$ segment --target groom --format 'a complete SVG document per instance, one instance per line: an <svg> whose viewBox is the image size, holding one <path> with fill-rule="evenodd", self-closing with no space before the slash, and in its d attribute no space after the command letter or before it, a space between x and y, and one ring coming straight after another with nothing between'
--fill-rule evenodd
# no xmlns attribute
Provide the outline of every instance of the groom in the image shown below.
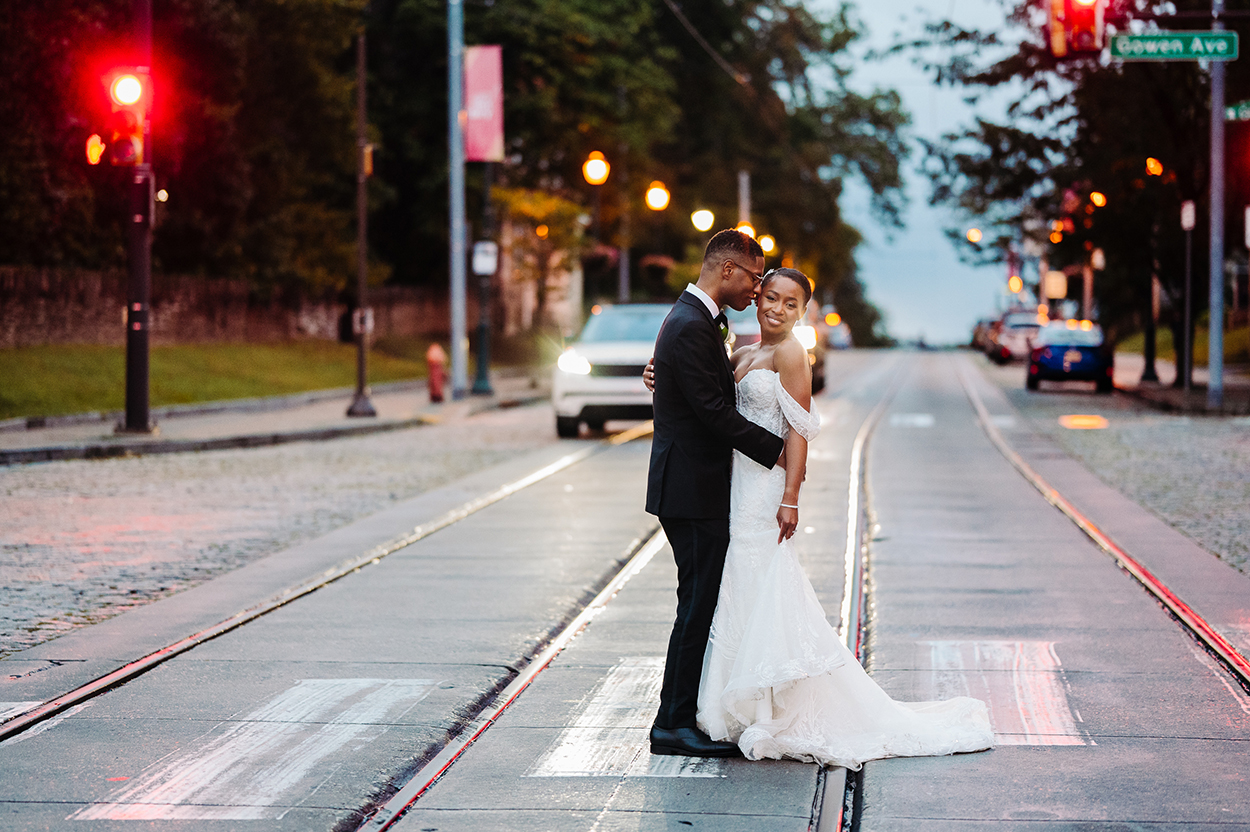
<svg viewBox="0 0 1250 832"><path fill-rule="evenodd" d="M654 352L654 428L645 511L658 516L672 548L678 570L677 615L668 648L659 710L650 733L651 754L715 757L739 756L736 744L714 741L696 727L697 699L704 655L717 599L729 538L730 480L733 448L771 469L783 452L783 440L740 415L735 408L735 384L721 329L725 324L722 304L741 311L756 297L764 266L763 250L753 238L735 230L722 230L707 245L697 284L689 284L662 325Z"/></svg>

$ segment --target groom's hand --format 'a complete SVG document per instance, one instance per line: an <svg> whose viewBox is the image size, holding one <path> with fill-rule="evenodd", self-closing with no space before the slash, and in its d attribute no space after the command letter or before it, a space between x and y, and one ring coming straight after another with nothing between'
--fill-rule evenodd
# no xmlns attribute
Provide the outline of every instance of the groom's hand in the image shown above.
<svg viewBox="0 0 1250 832"><path fill-rule="evenodd" d="M652 357L644 369L643 374L643 380L644 384L649 391L654 392L654 384L655 380L654 371L654 357Z"/></svg>
<svg viewBox="0 0 1250 832"><path fill-rule="evenodd" d="M798 510L796 509L782 506L778 508L777 519L779 526L779 531L778 544L794 535L798 522Z"/></svg>

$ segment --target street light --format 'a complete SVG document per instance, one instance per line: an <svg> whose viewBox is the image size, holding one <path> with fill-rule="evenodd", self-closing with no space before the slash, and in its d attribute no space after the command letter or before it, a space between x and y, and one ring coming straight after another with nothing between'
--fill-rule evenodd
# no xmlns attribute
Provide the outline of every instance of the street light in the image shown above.
<svg viewBox="0 0 1250 832"><path fill-rule="evenodd" d="M1100 208L1106 206L1107 200L1105 194L1096 191L1090 193L1090 199L1093 205Z"/></svg>
<svg viewBox="0 0 1250 832"><path fill-rule="evenodd" d="M592 151L588 156L582 167L583 176L588 184L595 185L601 185L609 178L610 166L606 160L603 153L599 151Z"/></svg>
<svg viewBox="0 0 1250 832"><path fill-rule="evenodd" d="M654 211L662 211L668 206L670 199L670 194L663 182L656 180L651 183L645 195L645 201L648 207Z"/></svg>
<svg viewBox="0 0 1250 832"><path fill-rule="evenodd" d="M775 250L776 244L775 239L769 235L762 235L758 241L763 251L768 254Z"/></svg>
<svg viewBox="0 0 1250 832"><path fill-rule="evenodd" d="M1009 278L1008 287L1009 291L1013 294L1019 294L1023 288L1023 282L1019 275L1013 275Z"/></svg>
<svg viewBox="0 0 1250 832"><path fill-rule="evenodd" d="M1146 167L1148 175L1159 176L1163 174L1163 164L1156 158L1152 157L1148 157L1146 161Z"/></svg>
<svg viewBox="0 0 1250 832"><path fill-rule="evenodd" d="M736 230L753 238L756 236L756 232L753 226L748 222L743 221L738 223L735 227Z"/></svg>
<svg viewBox="0 0 1250 832"><path fill-rule="evenodd" d="M973 227L966 232L966 237L969 242L974 243L978 243L982 240L983 235L980 229Z"/></svg>
<svg viewBox="0 0 1250 832"><path fill-rule="evenodd" d="M693 226L700 232L707 232L713 225L716 220L712 211L704 209L700 209L692 213L691 218Z"/></svg>

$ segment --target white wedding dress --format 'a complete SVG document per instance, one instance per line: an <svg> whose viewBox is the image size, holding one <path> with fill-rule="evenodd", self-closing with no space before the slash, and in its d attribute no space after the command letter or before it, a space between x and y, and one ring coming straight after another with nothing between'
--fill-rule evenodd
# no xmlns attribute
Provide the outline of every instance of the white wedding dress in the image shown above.
<svg viewBox="0 0 1250 832"><path fill-rule="evenodd" d="M965 697L938 702L896 703L869 677L829 623L789 539L778 545L777 509L784 491L785 471L779 467L768 469L735 451L731 487L730 543L704 664L698 699L698 725L714 739L737 742L747 759L786 758L857 769L867 760L889 757L942 755L986 749L994 743L985 703ZM784 437L792 427L807 439L814 437L820 421L786 393L776 372L761 368L749 371L737 387L737 409L750 420Z"/></svg>

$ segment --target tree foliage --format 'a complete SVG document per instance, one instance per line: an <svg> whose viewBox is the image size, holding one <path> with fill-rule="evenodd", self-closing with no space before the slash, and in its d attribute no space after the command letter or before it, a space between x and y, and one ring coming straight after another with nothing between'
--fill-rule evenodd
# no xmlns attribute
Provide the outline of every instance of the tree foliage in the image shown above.
<svg viewBox="0 0 1250 832"><path fill-rule="evenodd" d="M894 92L856 93L849 88L856 27L846 8L820 19L795 0L467 0L466 42L501 44L504 57L507 160L493 171L499 188L542 194L589 212L594 195L579 170L589 150L604 151L614 168L600 195L605 243L620 245L627 225L633 253L681 257L702 243L687 219L694 207L712 208L725 226L736 219L738 170L751 173L754 221L839 304L860 343L871 343L880 322L855 274L854 250L860 236L838 209L843 180L856 175L868 183L878 219L898 222L905 115ZM155 4L153 159L158 183L171 197L158 209L153 266L159 271L244 276L259 291L340 289L354 272L354 35L363 28L368 37L370 133L377 147L370 197L371 257L394 283L439 284L447 279L446 2L437 0L164 0ZM86 167L82 150L87 134L102 127L100 72L110 64L127 62L132 25L130 0L50 0L37 4L13 4L0 23L0 112L9 117L16 140L0 149L0 262L99 268L124 263L120 170ZM673 205L659 216L641 205L642 192L653 178L669 184ZM470 218L484 209L482 165L470 164Z"/></svg>

